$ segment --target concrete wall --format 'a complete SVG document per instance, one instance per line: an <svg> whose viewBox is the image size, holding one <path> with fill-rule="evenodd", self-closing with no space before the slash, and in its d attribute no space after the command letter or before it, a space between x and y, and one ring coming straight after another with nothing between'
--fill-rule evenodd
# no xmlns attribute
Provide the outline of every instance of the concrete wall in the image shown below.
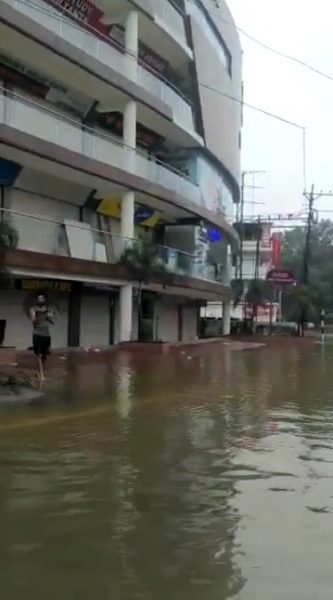
<svg viewBox="0 0 333 600"><path fill-rule="evenodd" d="M8 195L7 202L7 206L14 211L38 216L51 220L50 222L19 215L11 215L11 220L19 235L19 239L18 248L33 251L47 253L56 253L60 252L61 244L61 235L64 240L64 233L62 234L60 226L52 220L60 222L66 219L78 219L78 208L77 206L58 201L45 197L38 196L28 192L12 189Z"/></svg>
<svg viewBox="0 0 333 600"><path fill-rule="evenodd" d="M213 37L209 34L205 21L200 18L198 11L193 11L194 2L190 0L187 3L187 11L191 14L190 19L199 96L206 146L226 168L238 183L240 176L240 157L239 136L241 129L241 105L220 94L228 94L241 100L242 82L242 53L238 33L234 28L223 21L223 19L234 22L225 0L220 0L218 6L211 0L201 0L212 19L231 55L231 75L223 65Z"/></svg>

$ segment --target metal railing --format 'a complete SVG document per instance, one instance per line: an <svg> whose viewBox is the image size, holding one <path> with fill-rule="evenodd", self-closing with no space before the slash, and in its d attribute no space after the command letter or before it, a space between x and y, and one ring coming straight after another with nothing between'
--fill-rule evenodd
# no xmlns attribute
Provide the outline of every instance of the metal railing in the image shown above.
<svg viewBox="0 0 333 600"><path fill-rule="evenodd" d="M145 153L125 145L120 139L110 135L104 134L84 125L80 122L57 112L45 104L41 104L19 95L7 91L0 87L0 122L32 135L51 142L67 149L84 155L103 163L108 164L136 175L152 183L158 184L180 195L190 203L200 205L200 189L179 171L159 161L149 160Z"/></svg>
<svg viewBox="0 0 333 600"><path fill-rule="evenodd" d="M127 77L170 106L173 110L175 121L182 127L195 133L195 127L192 106L190 102L186 100L179 90L164 78L154 75L151 69L147 70L138 64L137 58L120 46L116 48L116 42L106 37L107 42L102 40L100 32L91 32L81 27L63 13L47 4L42 0L3 0L8 4L23 14L78 48L104 64L113 68L122 75Z"/></svg>
<svg viewBox="0 0 333 600"><path fill-rule="evenodd" d="M121 262L122 254L127 247L137 244L151 243L115 234L104 229L95 228L88 223L84 223L70 219L56 220L39 215L35 215L15 210L3 208L0 212L1 218L12 225L18 233L18 244L17 249L41 253L93 261L108 264L117 264ZM166 268L166 272L209 281L217 281L213 266L200 264L196 255L163 245L155 244L156 252L155 260Z"/></svg>

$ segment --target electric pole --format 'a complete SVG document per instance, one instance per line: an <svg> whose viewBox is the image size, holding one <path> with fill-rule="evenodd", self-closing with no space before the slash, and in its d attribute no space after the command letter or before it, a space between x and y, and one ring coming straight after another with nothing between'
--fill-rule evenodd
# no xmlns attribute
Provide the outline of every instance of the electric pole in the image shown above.
<svg viewBox="0 0 333 600"><path fill-rule="evenodd" d="M315 199L314 194L314 184L312 186L310 194L304 193L305 198L307 198L308 202L308 211L307 224L306 237L303 258L303 262L302 281L303 285L307 285L309 277L309 266L311 251L311 239L312 227L314 220L314 212L313 208Z"/></svg>

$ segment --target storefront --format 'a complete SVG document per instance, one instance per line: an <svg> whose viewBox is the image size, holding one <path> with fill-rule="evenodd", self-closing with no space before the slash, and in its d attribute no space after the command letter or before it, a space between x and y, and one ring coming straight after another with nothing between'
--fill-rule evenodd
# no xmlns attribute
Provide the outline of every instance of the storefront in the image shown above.
<svg viewBox="0 0 333 600"><path fill-rule="evenodd" d="M30 309L34 305L38 293L45 293L48 302L52 308L55 318L55 325L52 329L52 341L53 347L57 348L66 347L68 340L69 306L69 299L71 291L71 283L65 281L47 280L28 278L16 279L12 282L10 289L2 289L0 295L0 319L5 321L5 326L4 345L9 346L14 346L21 350L26 349L31 346L32 330L32 326L29 317Z"/></svg>
<svg viewBox="0 0 333 600"><path fill-rule="evenodd" d="M53 348L80 347L99 347L111 345L115 342L115 321L116 317L115 308L118 290L109 286L94 286L76 282L46 279L25 278L12 280L10 288L1 290L0 299L0 321L5 321L4 339L3 344L7 346L14 346L21 351L31 346L32 328L29 316L31 307L35 304L38 293L43 293L54 315L55 323L51 330Z"/></svg>

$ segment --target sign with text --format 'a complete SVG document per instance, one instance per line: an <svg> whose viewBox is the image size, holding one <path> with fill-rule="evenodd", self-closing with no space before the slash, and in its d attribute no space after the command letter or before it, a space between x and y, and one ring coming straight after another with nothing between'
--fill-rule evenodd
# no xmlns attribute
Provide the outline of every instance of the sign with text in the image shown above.
<svg viewBox="0 0 333 600"><path fill-rule="evenodd" d="M71 290L71 282L67 281L51 280L47 280L33 279L27 278L25 279L19 279L15 281L15 288L24 291L36 291L36 292L40 291L47 292L47 291L69 293Z"/></svg>
<svg viewBox="0 0 333 600"><path fill-rule="evenodd" d="M269 282L273 283L277 285L293 285L295 282L295 277L292 271L288 269L272 269L267 273L266 280Z"/></svg>

